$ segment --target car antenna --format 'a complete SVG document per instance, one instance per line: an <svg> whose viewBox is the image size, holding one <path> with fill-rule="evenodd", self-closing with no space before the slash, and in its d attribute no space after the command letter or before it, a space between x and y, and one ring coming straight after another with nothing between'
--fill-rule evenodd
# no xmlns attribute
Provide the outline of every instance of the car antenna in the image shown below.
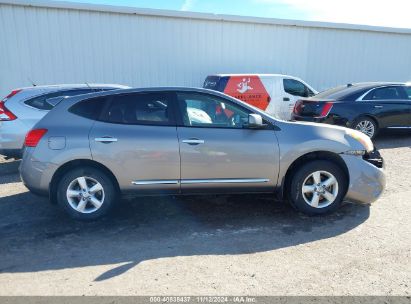
<svg viewBox="0 0 411 304"><path fill-rule="evenodd" d="M90 86L88 82L85 82L85 83L90 90L95 91L95 89L94 89Z"/></svg>
<svg viewBox="0 0 411 304"><path fill-rule="evenodd" d="M32 85L33 87L38 86L29 78L31 77L27 77L27 78Z"/></svg>

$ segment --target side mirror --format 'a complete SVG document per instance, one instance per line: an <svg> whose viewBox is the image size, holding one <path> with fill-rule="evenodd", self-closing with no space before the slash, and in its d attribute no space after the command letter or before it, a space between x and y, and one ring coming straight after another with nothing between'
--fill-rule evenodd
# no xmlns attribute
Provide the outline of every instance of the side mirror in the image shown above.
<svg viewBox="0 0 411 304"><path fill-rule="evenodd" d="M263 123L263 119L262 119L261 115L257 114L249 114L248 117L248 122L247 126L250 128L261 128L265 126Z"/></svg>

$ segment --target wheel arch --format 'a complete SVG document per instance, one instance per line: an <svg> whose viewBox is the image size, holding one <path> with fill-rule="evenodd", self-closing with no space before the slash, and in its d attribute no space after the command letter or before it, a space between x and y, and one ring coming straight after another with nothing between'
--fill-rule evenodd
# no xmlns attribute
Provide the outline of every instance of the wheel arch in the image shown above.
<svg viewBox="0 0 411 304"><path fill-rule="evenodd" d="M111 180L112 180L117 191L120 192L119 184L116 178L110 169L100 163L93 160L87 159L80 159L76 160L72 160L65 163L57 169L52 178L50 183L49 190L49 194L50 200L54 205L57 201L57 186L64 173L74 168L81 167L92 167L100 170L107 174Z"/></svg>
<svg viewBox="0 0 411 304"><path fill-rule="evenodd" d="M303 155L294 160L287 170L285 176L282 181L281 194L282 198L287 198L288 190L291 184L292 178L296 171L303 165L311 161L318 160L327 160L332 162L336 164L341 168L345 175L347 180L347 184L348 186L350 181L348 168L344 161L339 154L333 152L327 151L313 151L315 152L310 152ZM349 189L345 189L346 192Z"/></svg>
<svg viewBox="0 0 411 304"><path fill-rule="evenodd" d="M367 113L368 114L361 114L357 116L352 120L351 124L351 128L352 128L356 127L354 125L356 121L362 118L367 118L372 119L375 123L377 127L377 131L381 126L381 125L377 117L371 114Z"/></svg>

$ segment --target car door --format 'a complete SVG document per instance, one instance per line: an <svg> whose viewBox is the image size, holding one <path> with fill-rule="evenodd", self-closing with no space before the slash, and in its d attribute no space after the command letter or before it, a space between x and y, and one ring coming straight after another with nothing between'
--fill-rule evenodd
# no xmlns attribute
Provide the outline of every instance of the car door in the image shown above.
<svg viewBox="0 0 411 304"><path fill-rule="evenodd" d="M386 86L384 87L376 88L368 92L361 100L361 104L366 106L367 109L370 114L378 119L379 127L382 128L397 128L406 127L411 125L411 121L410 117L411 113L411 101L406 93L403 86Z"/></svg>
<svg viewBox="0 0 411 304"><path fill-rule="evenodd" d="M295 79L288 78L284 78L282 82L282 86L281 90L283 97L281 98L282 104L282 120L290 120L296 101L302 97L306 97L313 96L314 92L303 83Z"/></svg>
<svg viewBox="0 0 411 304"><path fill-rule="evenodd" d="M149 193L178 193L180 189L179 185L180 173L180 162L179 149L173 108L173 100L168 92L154 92L152 93L138 93L116 94L110 97L98 121L96 121L89 135L91 152L93 159L109 168L117 178L122 189L129 190L135 190L142 194Z"/></svg>
<svg viewBox="0 0 411 304"><path fill-rule="evenodd" d="M276 136L272 126L262 129L252 129L245 127L250 111L231 101L218 96L195 92L176 92L177 97L180 121L177 130L179 139L181 162L181 188L183 193L215 191L222 192L273 191L277 183L279 166L279 150Z"/></svg>

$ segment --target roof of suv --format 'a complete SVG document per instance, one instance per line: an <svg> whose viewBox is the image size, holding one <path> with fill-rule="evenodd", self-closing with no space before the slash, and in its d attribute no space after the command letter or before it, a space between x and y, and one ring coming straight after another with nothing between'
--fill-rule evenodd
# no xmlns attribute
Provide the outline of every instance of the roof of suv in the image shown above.
<svg viewBox="0 0 411 304"><path fill-rule="evenodd" d="M90 87L92 88L107 87L111 87L121 89L126 89L131 87L117 84L97 84L93 83L87 84L89 83L84 83L82 84L65 84L45 85L34 86L28 87L22 87L17 89L26 90L40 90L38 89L47 90L47 89L54 90L64 89L81 88L86 88Z"/></svg>

